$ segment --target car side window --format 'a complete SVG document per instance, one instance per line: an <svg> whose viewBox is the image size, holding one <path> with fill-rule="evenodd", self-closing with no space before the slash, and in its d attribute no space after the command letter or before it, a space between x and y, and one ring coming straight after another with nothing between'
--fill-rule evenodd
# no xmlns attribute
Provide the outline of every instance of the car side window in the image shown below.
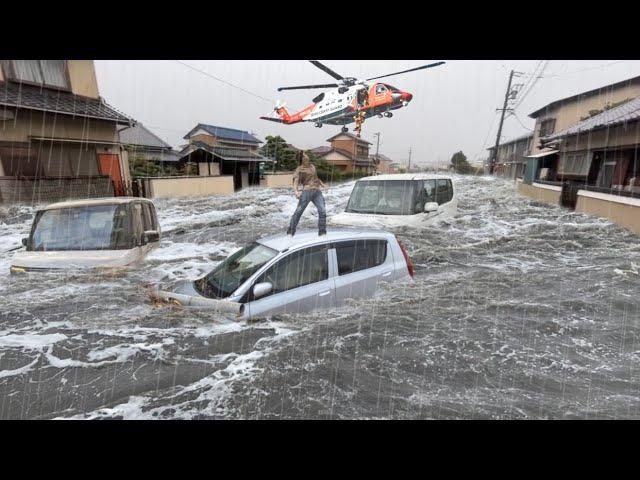
<svg viewBox="0 0 640 480"><path fill-rule="evenodd" d="M335 246L338 264L338 272L340 276L374 267L381 265L386 260L387 252L387 240L357 240L359 241L338 242Z"/></svg>
<svg viewBox="0 0 640 480"><path fill-rule="evenodd" d="M293 253L282 259L272 266L257 279L255 283L270 282L273 286L272 294L280 293L289 290L328 279L328 268L327 245L312 247Z"/></svg>
<svg viewBox="0 0 640 480"><path fill-rule="evenodd" d="M144 227L142 211L142 205L139 203L134 203L132 206L132 229L134 240L134 244L137 246L141 245L142 235L144 231Z"/></svg>
<svg viewBox="0 0 640 480"><path fill-rule="evenodd" d="M451 184L450 180L446 179L437 179L437 204L441 205L448 202L452 200L452 191Z"/></svg>
<svg viewBox="0 0 640 480"><path fill-rule="evenodd" d="M153 219L150 208L148 203L142 203L142 208L143 226L145 231L155 230L154 225Z"/></svg>

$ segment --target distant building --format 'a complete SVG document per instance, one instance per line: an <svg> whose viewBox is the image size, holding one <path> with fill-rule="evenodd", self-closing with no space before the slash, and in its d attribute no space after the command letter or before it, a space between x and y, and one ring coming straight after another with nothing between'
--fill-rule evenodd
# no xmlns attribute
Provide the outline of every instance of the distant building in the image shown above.
<svg viewBox="0 0 640 480"><path fill-rule="evenodd" d="M129 154L129 159L138 158L159 163L177 164L181 158L179 152L173 150L171 146L154 134L140 123L135 125L122 128L118 131L119 139Z"/></svg>
<svg viewBox="0 0 640 480"><path fill-rule="evenodd" d="M271 160L261 155L258 150L262 141L247 131L199 123L183 137L190 142L180 151L181 161L187 161L198 165L198 174L204 176L229 175L234 176L234 189L238 190L245 187L260 184L260 175L259 166L261 162L271 163Z"/></svg>
<svg viewBox="0 0 640 480"><path fill-rule="evenodd" d="M518 178L522 178L524 172L524 168L527 160L526 156L530 153L533 133L521 136L500 144L498 147L498 153L494 165L494 174L500 176L513 179ZM489 161L493 160L495 147L489 147Z"/></svg>
<svg viewBox="0 0 640 480"><path fill-rule="evenodd" d="M64 199L122 195L130 194L131 186L127 152L119 142L118 126L133 125L135 121L111 107L99 95L93 60L1 60L0 65L0 202L51 202Z"/></svg>
<svg viewBox="0 0 640 480"><path fill-rule="evenodd" d="M311 150L316 155L343 173L351 173L370 174L375 171L375 164L369 155L369 146L372 144L348 132L346 133L340 133L326 140L332 145L329 147L318 147Z"/></svg>
<svg viewBox="0 0 640 480"><path fill-rule="evenodd" d="M370 160L374 163L375 169L375 174L383 174L394 173L391 166L394 162L388 157L382 154L378 153L377 155L375 154L370 155Z"/></svg>

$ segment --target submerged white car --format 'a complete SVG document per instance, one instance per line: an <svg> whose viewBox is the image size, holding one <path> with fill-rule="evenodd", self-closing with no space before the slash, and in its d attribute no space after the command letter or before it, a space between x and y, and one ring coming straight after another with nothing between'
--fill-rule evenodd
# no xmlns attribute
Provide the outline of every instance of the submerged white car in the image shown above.
<svg viewBox="0 0 640 480"><path fill-rule="evenodd" d="M365 298L373 296L381 282L412 281L413 265L405 249L393 234L381 231L351 230L329 230L326 235L318 236L317 232L298 232L292 239L285 235L276 235L263 238L239 250L220 263L209 273L195 280L181 281L164 289L158 286L151 287L150 295L153 300L235 314L238 320L247 320L283 313L295 314L318 309L339 307L349 298Z"/></svg>
<svg viewBox="0 0 640 480"><path fill-rule="evenodd" d="M420 173L410 173L406 174L387 174L362 178L357 181L352 191L345 211L329 218L330 224L349 226L376 226L383 227L420 226L428 225L438 219L454 216L457 212L457 197L452 179L448 176Z"/></svg>
<svg viewBox="0 0 640 480"><path fill-rule="evenodd" d="M151 249L159 245L161 232L157 219L154 203L144 198L124 197L70 201L52 204L36 212L29 237L21 240L27 250L18 252L14 257L10 269L11 273L69 269L124 267L141 261Z"/></svg>

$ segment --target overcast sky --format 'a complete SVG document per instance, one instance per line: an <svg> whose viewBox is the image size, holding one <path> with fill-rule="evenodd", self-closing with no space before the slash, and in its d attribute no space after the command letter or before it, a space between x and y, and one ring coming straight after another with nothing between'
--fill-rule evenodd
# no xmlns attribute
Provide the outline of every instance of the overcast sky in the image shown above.
<svg viewBox="0 0 640 480"><path fill-rule="evenodd" d="M320 129L309 123L285 125L260 120L258 116L270 114L277 99L283 100L291 114L304 107L322 90L310 90L277 92L277 87L301 84L332 82L332 78L306 61L197 61L191 60L183 62L251 93L240 90L192 69L177 61L95 61L100 93L111 105L139 121L176 149L186 142L182 138L197 122L247 130L254 133L262 140L268 135L280 135L301 149L327 145L326 139L338 132L340 127L326 125ZM369 118L363 126L362 137L375 145L374 132L381 132L380 152L404 164L412 147L412 163L446 163L454 152L462 150L472 162L487 156L486 148L494 144L498 121L496 109L502 107L509 71L513 69L530 74L537 69L538 75L546 62L534 61L463 61L455 60L435 68L391 77L382 80L414 95L410 106L395 111L392 119ZM552 101L640 74L640 61L570 61L554 60L549 63L516 110L516 115L505 120L502 141L530 132L534 122L527 115ZM444 59L426 60L320 60L341 75L365 78L401 70ZM514 83L530 83L530 75L515 79Z"/></svg>

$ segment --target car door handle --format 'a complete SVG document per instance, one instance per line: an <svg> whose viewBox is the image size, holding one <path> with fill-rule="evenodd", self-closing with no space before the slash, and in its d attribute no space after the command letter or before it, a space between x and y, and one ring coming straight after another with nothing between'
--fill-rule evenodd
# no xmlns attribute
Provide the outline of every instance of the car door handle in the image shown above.
<svg viewBox="0 0 640 480"><path fill-rule="evenodd" d="M331 291L329 290L322 292L317 295L320 297L322 297L327 295L331 293Z"/></svg>
<svg viewBox="0 0 640 480"><path fill-rule="evenodd" d="M390 276L392 272L391 271L387 271L387 272L382 273L381 277L382 275L382 277L386 277Z"/></svg>

